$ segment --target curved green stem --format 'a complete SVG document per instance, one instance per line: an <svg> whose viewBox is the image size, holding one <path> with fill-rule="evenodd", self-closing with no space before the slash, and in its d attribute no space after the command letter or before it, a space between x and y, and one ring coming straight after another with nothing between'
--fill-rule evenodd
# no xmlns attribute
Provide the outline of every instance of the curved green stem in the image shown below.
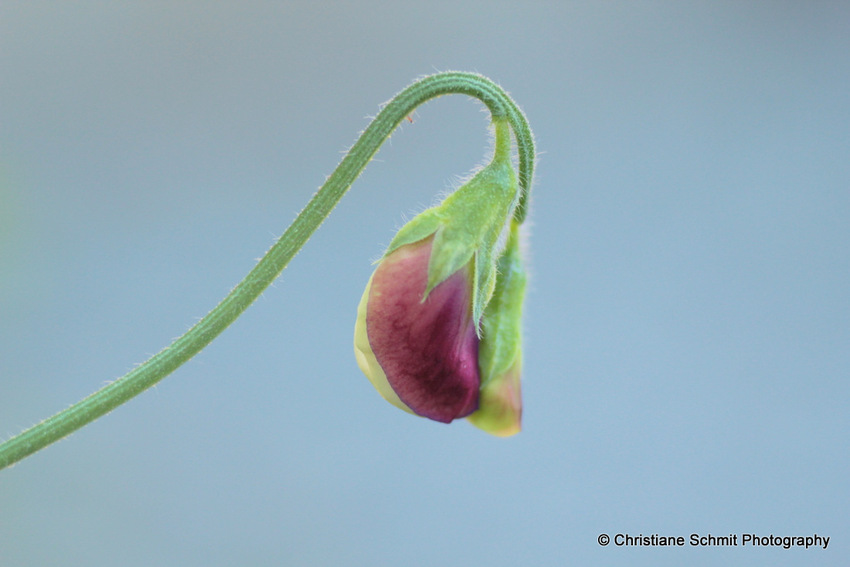
<svg viewBox="0 0 850 567"><path fill-rule="evenodd" d="M483 76L467 73L442 73L421 79L402 91L384 107L348 152L336 169L286 231L250 272L213 310L173 343L130 372L63 411L34 426L0 445L0 470L66 436L129 400L157 383L200 351L228 326L272 283L327 216L398 124L418 106L435 97L447 94L465 94L479 99L488 107L494 119L507 117L514 131L518 146L521 194L515 217L519 223L524 216L533 171L534 157L533 139L525 117L515 104L501 88Z"/></svg>

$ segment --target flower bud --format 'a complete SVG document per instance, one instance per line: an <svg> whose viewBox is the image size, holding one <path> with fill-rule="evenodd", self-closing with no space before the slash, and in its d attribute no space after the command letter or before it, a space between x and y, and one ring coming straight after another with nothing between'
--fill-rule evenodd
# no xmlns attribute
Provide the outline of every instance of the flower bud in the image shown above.
<svg viewBox="0 0 850 567"><path fill-rule="evenodd" d="M499 287L496 266L500 240L518 200L517 182L510 155L510 130L506 120L495 121L496 143L493 160L439 205L423 212L401 228L392 241L370 280L360 302L355 330L355 354L360 367L383 397L401 409L444 423L473 414L479 407L479 391L487 403L476 425L496 434L518 425L518 365L516 376L516 394L508 394L505 369L496 364L489 389L483 390L479 345L482 336L482 320L498 331L504 326L498 313L485 318L485 310ZM505 398L502 406L515 408L508 414L515 417L495 419L499 400ZM487 343L488 349L501 352L501 341ZM486 360L501 361L500 357L490 354Z"/></svg>

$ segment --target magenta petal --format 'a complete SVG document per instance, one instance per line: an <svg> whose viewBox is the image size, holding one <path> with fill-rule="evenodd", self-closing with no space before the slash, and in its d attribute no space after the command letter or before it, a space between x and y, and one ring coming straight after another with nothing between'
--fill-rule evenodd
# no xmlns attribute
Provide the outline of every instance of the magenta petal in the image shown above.
<svg viewBox="0 0 850 567"><path fill-rule="evenodd" d="M389 254L380 264L372 279L366 322L370 346L390 385L402 401L416 414L445 423L468 415L477 409L480 380L478 365L478 340L471 314L471 285L469 268L463 268L435 287L423 303L433 237L417 243L403 246Z"/></svg>

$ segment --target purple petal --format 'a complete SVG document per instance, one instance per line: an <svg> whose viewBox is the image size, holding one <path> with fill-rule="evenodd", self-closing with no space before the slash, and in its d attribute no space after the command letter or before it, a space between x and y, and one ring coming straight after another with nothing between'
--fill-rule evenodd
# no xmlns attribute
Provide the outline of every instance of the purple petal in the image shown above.
<svg viewBox="0 0 850 567"><path fill-rule="evenodd" d="M480 380L478 365L478 340L471 314L471 280L468 267L463 268L434 288L423 303L433 237L420 242L400 247L383 260L373 276L367 311L367 333L372 350L390 385L402 401L417 414L444 423L466 416L477 409Z"/></svg>

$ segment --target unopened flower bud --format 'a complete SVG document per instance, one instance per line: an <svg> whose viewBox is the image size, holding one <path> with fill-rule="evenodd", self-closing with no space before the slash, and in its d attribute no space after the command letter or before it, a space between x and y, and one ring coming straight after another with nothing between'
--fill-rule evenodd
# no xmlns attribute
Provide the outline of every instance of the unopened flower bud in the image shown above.
<svg viewBox="0 0 850 567"><path fill-rule="evenodd" d="M360 303L355 328L355 353L359 366L384 398L406 411L444 423L473 414L476 425L499 436L513 433L519 424L518 353L509 360L517 362L516 393L510 393L501 354L489 354L483 364L479 356L480 340L491 352L502 353L500 342L487 342L488 326L501 336L503 325L497 307L489 307L495 291L502 297L507 283L500 284L496 262L500 253L499 244L517 201L517 182L510 155L510 131L506 120L495 121L496 143L493 160L438 206L422 212L399 230L369 281ZM491 378L483 382L481 372L487 368ZM479 399L486 404L481 413Z"/></svg>

